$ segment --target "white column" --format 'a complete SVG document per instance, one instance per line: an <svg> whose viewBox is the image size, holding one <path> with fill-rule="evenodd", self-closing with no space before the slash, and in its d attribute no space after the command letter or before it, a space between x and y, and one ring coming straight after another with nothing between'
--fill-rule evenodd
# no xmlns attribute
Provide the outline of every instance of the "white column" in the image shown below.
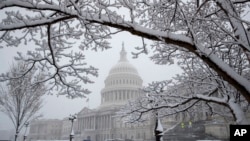
<svg viewBox="0 0 250 141"><path fill-rule="evenodd" d="M96 129L94 128L95 126L95 118L96 117L92 116L92 129Z"/></svg>
<svg viewBox="0 0 250 141"><path fill-rule="evenodd" d="M87 129L91 128L90 127L90 121L88 116L87 118Z"/></svg>
<svg viewBox="0 0 250 141"><path fill-rule="evenodd" d="M122 90L123 96L123 101L126 100L126 91L124 90Z"/></svg>
<svg viewBox="0 0 250 141"><path fill-rule="evenodd" d="M99 129L99 118L100 117L96 116L96 129Z"/></svg>
<svg viewBox="0 0 250 141"><path fill-rule="evenodd" d="M98 116L98 122L97 120L98 124L98 126L97 124L98 128L99 130L101 126L99 125L101 124L100 120L100 116Z"/></svg>
<svg viewBox="0 0 250 141"><path fill-rule="evenodd" d="M127 97L127 90L124 90L125 96L125 100L129 99Z"/></svg>
<svg viewBox="0 0 250 141"><path fill-rule="evenodd" d="M101 124L101 129L103 129L103 122L102 118L103 118L102 115L100 119L101 123L100 126Z"/></svg>
<svg viewBox="0 0 250 141"><path fill-rule="evenodd" d="M93 117L89 117L91 118L91 129L93 129L93 125L94 121L93 123Z"/></svg>
<svg viewBox="0 0 250 141"><path fill-rule="evenodd" d="M104 129L104 125L105 121L104 120L104 116L102 116L102 129Z"/></svg>
<svg viewBox="0 0 250 141"><path fill-rule="evenodd" d="M92 129L96 130L96 116L94 116L94 128Z"/></svg>
<svg viewBox="0 0 250 141"><path fill-rule="evenodd" d="M111 98L113 102L115 99L114 97L115 93L116 92L112 91L112 96L111 97L113 98Z"/></svg>
<svg viewBox="0 0 250 141"><path fill-rule="evenodd" d="M91 129L91 117L89 117L89 129Z"/></svg>
<svg viewBox="0 0 250 141"><path fill-rule="evenodd" d="M122 98L122 94L120 90L119 92L119 98L120 102Z"/></svg>
<svg viewBox="0 0 250 141"><path fill-rule="evenodd" d="M113 101L113 91L111 91L110 94L110 101Z"/></svg>
<svg viewBox="0 0 250 141"><path fill-rule="evenodd" d="M89 125L90 127L88 128L92 129L92 119L93 118L89 117L89 122L90 120L89 124L91 125Z"/></svg>
<svg viewBox="0 0 250 141"><path fill-rule="evenodd" d="M84 123L83 122L84 118L82 118L81 121L81 132L83 129L83 125Z"/></svg>
<svg viewBox="0 0 250 141"><path fill-rule="evenodd" d="M81 127L82 122L81 124L82 118L80 118L78 124L78 131L82 131L81 130L82 125Z"/></svg>
<svg viewBox="0 0 250 141"><path fill-rule="evenodd" d="M106 96L104 92L103 94L103 103L105 103L106 99L106 97L104 96Z"/></svg>
<svg viewBox="0 0 250 141"><path fill-rule="evenodd" d="M101 93L101 104L103 104L103 93Z"/></svg>
<svg viewBox="0 0 250 141"><path fill-rule="evenodd" d="M104 129L106 129L106 116L104 115L103 119L104 117Z"/></svg>
<svg viewBox="0 0 250 141"><path fill-rule="evenodd" d="M105 129L107 129L107 115L105 115Z"/></svg>
<svg viewBox="0 0 250 141"><path fill-rule="evenodd" d="M86 120L84 116L83 121L83 129L86 129L86 124L85 120Z"/></svg>
<svg viewBox="0 0 250 141"><path fill-rule="evenodd" d="M110 129L111 128L110 123L110 115L108 115L108 128Z"/></svg>
<svg viewBox="0 0 250 141"><path fill-rule="evenodd" d="M107 92L105 93L106 97L106 102L108 102L109 98L108 96L109 92Z"/></svg>
<svg viewBox="0 0 250 141"><path fill-rule="evenodd" d="M86 117L85 120L85 129L88 129L88 117Z"/></svg>
<svg viewBox="0 0 250 141"><path fill-rule="evenodd" d="M103 117L103 129L106 129L106 126L105 115Z"/></svg>

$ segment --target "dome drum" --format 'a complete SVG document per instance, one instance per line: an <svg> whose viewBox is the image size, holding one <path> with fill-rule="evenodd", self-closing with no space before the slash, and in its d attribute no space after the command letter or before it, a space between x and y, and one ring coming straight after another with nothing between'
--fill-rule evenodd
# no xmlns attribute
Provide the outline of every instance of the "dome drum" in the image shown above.
<svg viewBox="0 0 250 141"><path fill-rule="evenodd" d="M121 90L114 90L110 91L102 92L102 105L119 105L124 104L129 100L138 98L141 94L142 94L140 90L136 89L132 90L125 89Z"/></svg>
<svg viewBox="0 0 250 141"><path fill-rule="evenodd" d="M105 81L105 88L116 87L126 86L129 87L129 86L133 87L137 87L142 85L142 80L137 78L136 78L120 77L119 78L107 79L109 80Z"/></svg>

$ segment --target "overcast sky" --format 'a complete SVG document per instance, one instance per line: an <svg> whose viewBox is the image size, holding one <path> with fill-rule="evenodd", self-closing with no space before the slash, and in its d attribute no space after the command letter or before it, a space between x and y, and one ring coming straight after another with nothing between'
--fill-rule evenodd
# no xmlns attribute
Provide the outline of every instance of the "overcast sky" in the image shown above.
<svg viewBox="0 0 250 141"><path fill-rule="evenodd" d="M131 64L133 64L137 69L139 74L143 80L143 84L144 86L151 81L155 81L169 79L178 73L181 73L181 70L175 65L155 65L149 58L150 55L141 55L136 59L132 59L131 51L137 51L133 48L137 46L142 46L141 39L128 33L124 32L113 36L113 37L110 41L112 48L104 51L97 52L88 50L83 52L86 56L86 61L88 64L98 68L99 70L99 75L97 78L93 78L94 84L86 85L85 89L86 87L93 92L89 96L89 101L87 104L86 99L77 98L79 99L69 99L64 96L50 96L46 95L43 108L41 110L42 115L43 113L43 118L49 119L52 118L56 118L61 119L70 115L71 114L78 113L83 107L87 106L91 108L97 108L100 104L100 92L103 87L104 89L104 81L108 75L110 69L118 62L119 58L119 54L122 47L122 42L124 42L125 49L127 52L127 57ZM34 47L31 45L25 47L13 48L4 48L0 49L0 73L6 72L9 68L13 62L13 58L16 54L16 51L22 51ZM8 117L1 113L0 114L0 129L9 129L14 128ZM150 52L152 55L152 50Z"/></svg>

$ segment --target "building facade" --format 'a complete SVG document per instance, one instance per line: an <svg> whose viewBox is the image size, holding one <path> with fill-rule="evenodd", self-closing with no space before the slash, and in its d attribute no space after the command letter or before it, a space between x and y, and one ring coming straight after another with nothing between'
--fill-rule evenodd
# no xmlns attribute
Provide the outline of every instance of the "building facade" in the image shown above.
<svg viewBox="0 0 250 141"><path fill-rule="evenodd" d="M54 119L46 119L48 120L42 119L44 120L40 120L33 122L31 122L30 129L28 137L31 140L54 140L61 139L62 133L61 135L62 124L62 120Z"/></svg>

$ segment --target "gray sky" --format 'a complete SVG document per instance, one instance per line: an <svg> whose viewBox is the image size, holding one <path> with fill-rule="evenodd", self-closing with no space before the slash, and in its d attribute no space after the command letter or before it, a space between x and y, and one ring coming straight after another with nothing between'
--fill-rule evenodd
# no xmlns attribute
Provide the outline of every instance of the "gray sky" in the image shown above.
<svg viewBox="0 0 250 141"><path fill-rule="evenodd" d="M95 76L92 80L96 83L84 86L93 92L89 96L89 103L87 103L85 99L77 98L79 99L69 99L64 96L50 96L46 95L44 99L44 105L41 111L43 118L57 118L61 119L75 113L79 112L84 106L88 106L91 108L97 108L100 104L100 92L103 87L104 89L104 81L108 74L110 69L118 62L119 58L119 54L122 46L122 42L124 42L125 49L127 52L127 57L131 64L132 64L137 68L138 72L143 80L143 86L152 81L162 80L169 79L178 73L181 73L181 70L175 65L155 65L149 58L150 54L153 54L151 49L149 55L141 55L136 59L132 59L131 51L137 51L133 48L141 45L141 39L128 33L124 32L113 36L113 37L110 41L112 48L104 51L97 52L88 50L83 52L86 56L86 60L88 64L98 68L99 70L99 75L96 79ZM32 45L24 47L13 48L4 48L0 49L0 73L6 72L8 70L12 63L17 50L22 51L33 47ZM8 117L1 113L0 114L0 129L9 129L14 128Z"/></svg>

